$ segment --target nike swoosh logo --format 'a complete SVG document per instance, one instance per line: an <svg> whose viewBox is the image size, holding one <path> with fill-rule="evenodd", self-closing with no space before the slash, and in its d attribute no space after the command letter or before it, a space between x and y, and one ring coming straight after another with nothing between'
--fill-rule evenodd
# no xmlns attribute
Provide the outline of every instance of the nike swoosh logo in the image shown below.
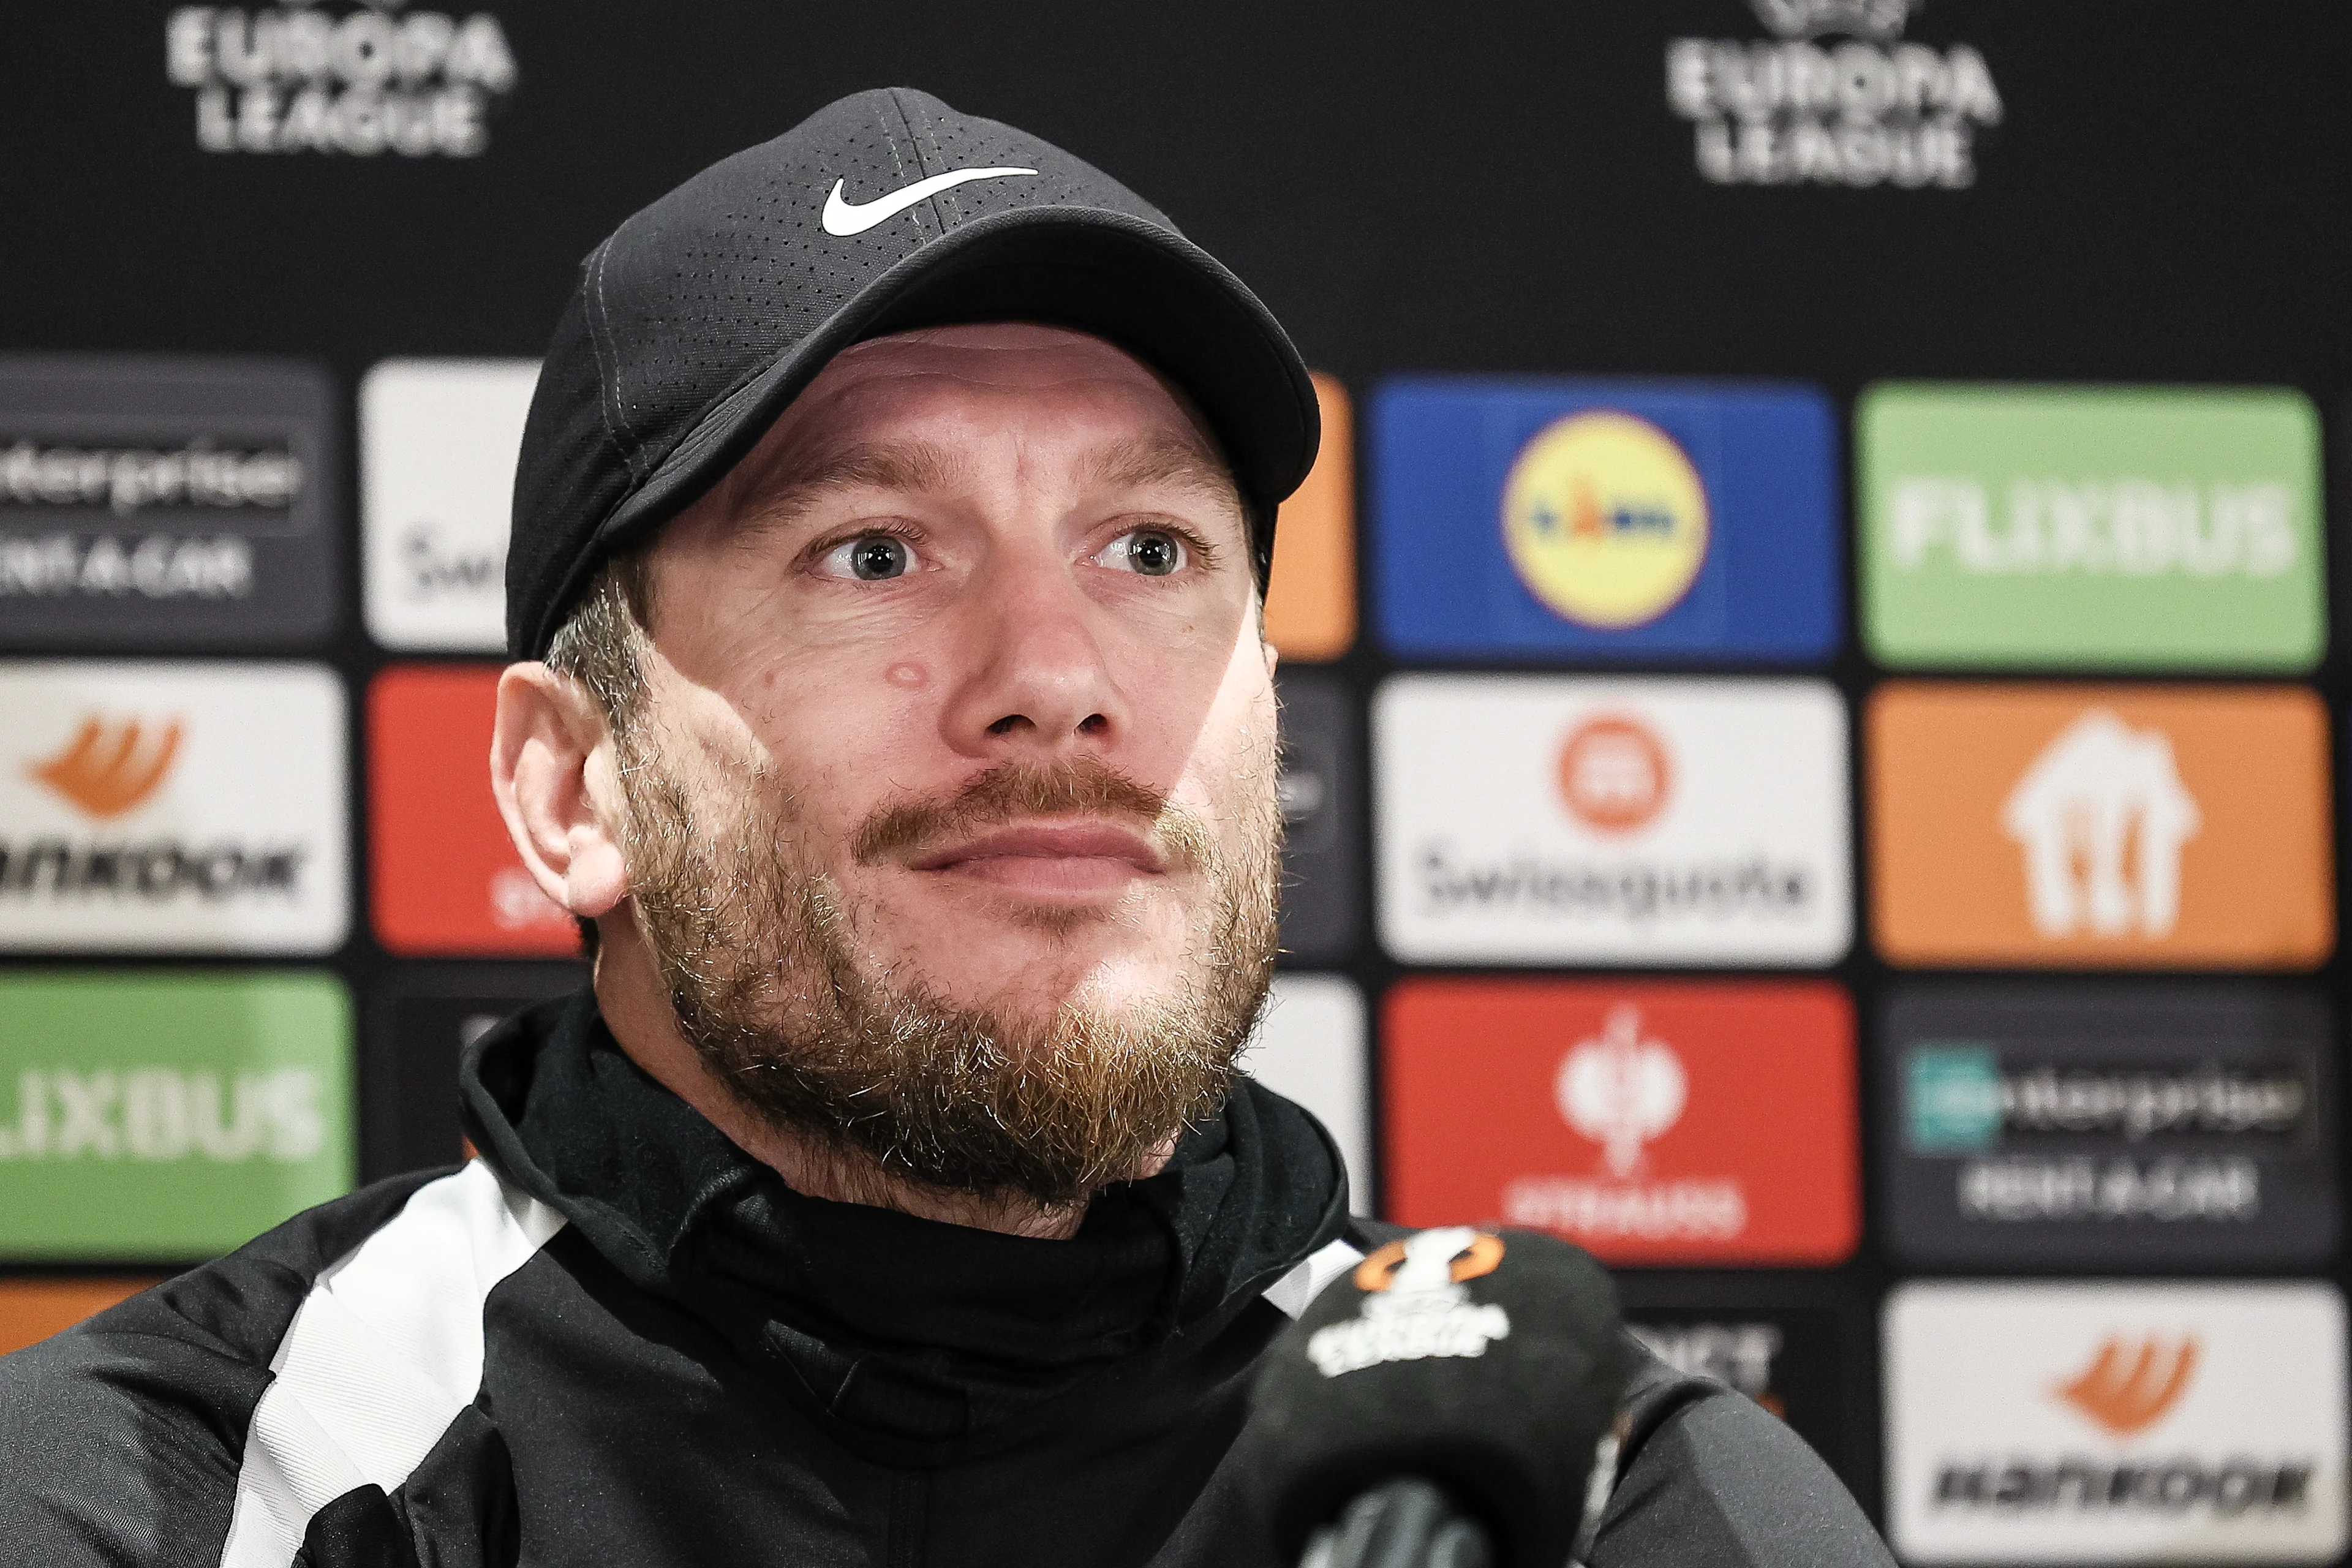
<svg viewBox="0 0 2352 1568"><path fill-rule="evenodd" d="M976 180L1034 174L1039 171L1027 168L978 168L954 171L924 178L868 203L854 204L843 199L845 181L837 180L828 196L822 216L823 227L830 235L845 237L864 233L919 203L951 187Z"/></svg>

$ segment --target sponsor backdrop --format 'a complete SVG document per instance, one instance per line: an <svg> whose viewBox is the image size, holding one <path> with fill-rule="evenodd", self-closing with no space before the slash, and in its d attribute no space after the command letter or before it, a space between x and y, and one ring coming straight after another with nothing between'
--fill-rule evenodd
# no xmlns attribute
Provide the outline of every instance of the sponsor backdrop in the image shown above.
<svg viewBox="0 0 2352 1568"><path fill-rule="evenodd" d="M20 7L11 46L42 65L0 102L10 287L0 299L0 1348L26 1342L354 1183L461 1156L451 1081L463 1046L502 1014L578 983L572 931L516 864L483 784L514 450L542 345L578 259L614 222L692 171L855 88L905 81L1042 131L1136 184L1267 296L1322 374L1324 460L1286 511L1267 625L1284 655L1285 961L1254 1064L1332 1125L1366 1213L1548 1227L1611 1262L1643 1338L1784 1417L1922 1563L2338 1562L2347 1540L2341 897L2345 475L2352 475L2352 123L2337 114L2352 14L2320 0L2230 8L2195 0L1677 0L1622 6L1019 6L782 7L138 0L100 26L73 6Z"/></svg>

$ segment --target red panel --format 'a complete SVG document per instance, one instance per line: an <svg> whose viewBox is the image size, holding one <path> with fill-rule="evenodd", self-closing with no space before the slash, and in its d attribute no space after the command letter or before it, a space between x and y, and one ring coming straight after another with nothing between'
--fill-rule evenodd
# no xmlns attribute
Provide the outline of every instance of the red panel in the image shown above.
<svg viewBox="0 0 2352 1568"><path fill-rule="evenodd" d="M1852 1254L1860 1235L1853 1011L1843 989L1828 982L1715 984L1435 980L1403 981L1386 998L1382 1048L1389 1217L1416 1226L1468 1221L1550 1229L1612 1263L1831 1265Z"/></svg>
<svg viewBox="0 0 2352 1568"><path fill-rule="evenodd" d="M520 862L489 791L488 764L499 666L394 666L379 674L368 691L367 725L372 921L378 940L389 951L408 955L571 955L578 951L578 936L570 918L541 891Z"/></svg>

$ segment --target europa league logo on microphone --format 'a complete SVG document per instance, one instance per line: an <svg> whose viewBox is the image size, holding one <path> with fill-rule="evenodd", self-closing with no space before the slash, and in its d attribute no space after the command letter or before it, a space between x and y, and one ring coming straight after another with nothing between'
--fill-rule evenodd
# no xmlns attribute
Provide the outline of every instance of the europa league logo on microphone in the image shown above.
<svg viewBox="0 0 2352 1568"><path fill-rule="evenodd" d="M1316 1330L1307 1342L1307 1353L1326 1378L1375 1364L1438 1357L1475 1357L1511 1332L1508 1314L1499 1303L1473 1303L1465 1281L1491 1274L1505 1256L1501 1238L1461 1226L1426 1230L1383 1247L1366 1257L1351 1276L1354 1285L1364 1293L1358 1316Z"/></svg>

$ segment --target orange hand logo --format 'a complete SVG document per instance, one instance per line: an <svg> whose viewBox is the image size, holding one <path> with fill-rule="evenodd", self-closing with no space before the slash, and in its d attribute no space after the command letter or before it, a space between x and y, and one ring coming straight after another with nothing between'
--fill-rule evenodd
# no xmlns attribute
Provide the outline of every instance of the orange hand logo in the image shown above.
<svg viewBox="0 0 2352 1568"><path fill-rule="evenodd" d="M2153 1336L2140 1342L2135 1352L2126 1350L2121 1336L2110 1336L2103 1344L2090 1367L2071 1382L2060 1385L2053 1391L2081 1414L2116 1437L2130 1437L2154 1425L2169 1411L2185 1391L2199 1360L2198 1341L2188 1335L2168 1346Z"/></svg>
<svg viewBox="0 0 2352 1568"><path fill-rule="evenodd" d="M97 714L85 719L70 742L55 757L29 765L27 773L91 816L104 821L122 815L143 804L160 786L176 757L183 732L179 720L168 721L152 738L143 732L141 721L133 718L112 729Z"/></svg>

